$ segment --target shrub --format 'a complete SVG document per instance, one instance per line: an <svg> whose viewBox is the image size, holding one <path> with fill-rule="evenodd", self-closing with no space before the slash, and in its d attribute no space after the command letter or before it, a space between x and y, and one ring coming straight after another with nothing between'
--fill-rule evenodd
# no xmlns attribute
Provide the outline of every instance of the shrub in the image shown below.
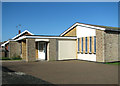
<svg viewBox="0 0 120 86"><path fill-rule="evenodd" d="M22 58L18 57L12 57L11 60L22 60Z"/></svg>
<svg viewBox="0 0 120 86"><path fill-rule="evenodd" d="M107 62L104 64L116 64L120 65L120 62Z"/></svg>
<svg viewBox="0 0 120 86"><path fill-rule="evenodd" d="M10 57L12 58L6 57L0 57L0 60L22 60L22 58L18 57Z"/></svg>
<svg viewBox="0 0 120 86"><path fill-rule="evenodd" d="M0 60L10 60L10 58L8 57L1 57Z"/></svg>

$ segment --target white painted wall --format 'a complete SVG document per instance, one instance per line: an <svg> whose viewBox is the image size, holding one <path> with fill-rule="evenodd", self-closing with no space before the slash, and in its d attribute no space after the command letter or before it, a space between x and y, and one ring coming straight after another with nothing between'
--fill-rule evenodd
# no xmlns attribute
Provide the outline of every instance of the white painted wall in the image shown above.
<svg viewBox="0 0 120 86"><path fill-rule="evenodd" d="M81 60L85 60L92 61L96 61L96 54L80 54L80 52L78 55L78 59Z"/></svg>
<svg viewBox="0 0 120 86"><path fill-rule="evenodd" d="M58 40L58 60L62 60L71 59L76 59L76 40Z"/></svg>
<svg viewBox="0 0 120 86"><path fill-rule="evenodd" d="M86 37L92 36L96 36L96 31L97 30L86 27L77 26L76 29L77 38ZM78 53L78 59L81 60L95 61L96 61L96 54L84 54Z"/></svg>
<svg viewBox="0 0 120 86"><path fill-rule="evenodd" d="M77 38L84 37L92 36L96 36L96 30L94 29L89 28L80 26L78 26L76 27L77 31L76 29L77 33L76 31L77 35Z"/></svg>
<svg viewBox="0 0 120 86"><path fill-rule="evenodd" d="M48 39L35 39L35 41L44 41L48 42L50 40Z"/></svg>

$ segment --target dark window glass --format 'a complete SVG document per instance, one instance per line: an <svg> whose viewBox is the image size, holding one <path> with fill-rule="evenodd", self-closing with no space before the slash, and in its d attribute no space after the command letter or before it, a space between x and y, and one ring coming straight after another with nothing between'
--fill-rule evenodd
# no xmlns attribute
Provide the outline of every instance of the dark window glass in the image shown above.
<svg viewBox="0 0 120 86"><path fill-rule="evenodd" d="M92 37L90 37L90 54L92 51Z"/></svg>
<svg viewBox="0 0 120 86"><path fill-rule="evenodd" d="M96 53L96 35L94 38L94 53Z"/></svg>
<svg viewBox="0 0 120 86"><path fill-rule="evenodd" d="M87 37L85 37L85 51L87 54Z"/></svg>

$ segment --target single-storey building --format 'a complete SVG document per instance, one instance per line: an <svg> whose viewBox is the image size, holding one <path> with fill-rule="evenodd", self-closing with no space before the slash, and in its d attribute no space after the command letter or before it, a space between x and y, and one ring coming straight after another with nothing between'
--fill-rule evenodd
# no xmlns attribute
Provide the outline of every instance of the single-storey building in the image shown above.
<svg viewBox="0 0 120 86"><path fill-rule="evenodd" d="M4 48L6 52L5 58L6 57L10 57L8 58L15 57L20 57L21 55L21 47L22 47L21 43L14 41L17 39L22 36L29 35L34 35L32 33L27 30L26 30L21 33L20 30L19 31L18 35L17 35L11 39L10 39L1 45L3 49ZM4 57L3 55L2 57Z"/></svg>
<svg viewBox="0 0 120 86"><path fill-rule="evenodd" d="M20 55L23 60L28 61L45 60L49 61L50 60L65 60L74 59L91 61L98 62L109 62L120 61L119 58L119 41L120 33L119 35L120 30L118 28L112 27L103 26L95 25L80 23L75 23L73 25L58 36L51 36L35 35L26 30L26 31L23 32L19 34L15 37L3 44L1 45L3 46L7 46L8 44L10 48L9 51L9 56L12 57L10 56Z"/></svg>

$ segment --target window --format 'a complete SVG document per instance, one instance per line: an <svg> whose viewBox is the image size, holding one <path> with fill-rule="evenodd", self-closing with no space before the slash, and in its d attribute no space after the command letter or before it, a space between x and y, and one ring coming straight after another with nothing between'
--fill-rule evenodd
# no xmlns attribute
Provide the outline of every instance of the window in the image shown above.
<svg viewBox="0 0 120 86"><path fill-rule="evenodd" d="M91 38L90 36L88 40L88 37L84 37L78 38L78 52L83 53L87 53L85 54L89 53L92 54L92 53L96 54L96 36L92 36ZM89 52L88 53L88 51L89 51Z"/></svg>
<svg viewBox="0 0 120 86"><path fill-rule="evenodd" d="M93 52L92 51L92 37L90 37L90 43L89 41L90 49L89 47L90 51L89 53Z"/></svg>
<svg viewBox="0 0 120 86"><path fill-rule="evenodd" d="M81 52L83 53L83 36L81 39L81 48L82 48Z"/></svg>
<svg viewBox="0 0 120 86"><path fill-rule="evenodd" d="M87 37L85 37L85 53L87 53Z"/></svg>
<svg viewBox="0 0 120 86"><path fill-rule="evenodd" d="M96 53L96 36L94 36L94 53Z"/></svg>

